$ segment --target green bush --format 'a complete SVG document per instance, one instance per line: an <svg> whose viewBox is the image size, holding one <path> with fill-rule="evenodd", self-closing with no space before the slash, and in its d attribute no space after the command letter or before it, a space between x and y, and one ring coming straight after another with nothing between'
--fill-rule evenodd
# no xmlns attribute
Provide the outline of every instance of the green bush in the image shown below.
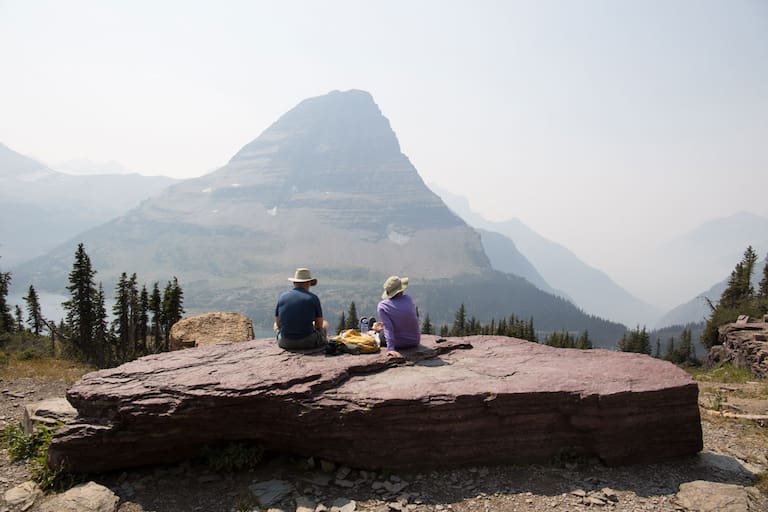
<svg viewBox="0 0 768 512"><path fill-rule="evenodd" d="M65 472L63 468L51 469L47 463L48 448L55 431L63 424L59 423L53 427L37 426L32 434L26 433L20 424L6 426L2 433L2 445L7 449L12 460L29 460L32 479L44 490L62 491L74 485L75 481L73 476Z"/></svg>
<svg viewBox="0 0 768 512"><path fill-rule="evenodd" d="M16 359L20 361L24 361L36 359L40 359L42 357L40 353L35 350L31 349L26 349L16 354Z"/></svg>
<svg viewBox="0 0 768 512"><path fill-rule="evenodd" d="M7 365L8 363L10 358L10 354L4 351L0 353L0 365Z"/></svg>

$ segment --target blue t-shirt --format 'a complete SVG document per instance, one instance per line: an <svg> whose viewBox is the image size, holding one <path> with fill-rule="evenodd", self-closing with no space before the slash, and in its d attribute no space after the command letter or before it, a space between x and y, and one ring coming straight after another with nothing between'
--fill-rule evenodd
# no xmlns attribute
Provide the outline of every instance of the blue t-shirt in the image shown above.
<svg viewBox="0 0 768 512"><path fill-rule="evenodd" d="M310 335L315 331L314 320L323 315L319 298L313 293L302 288L294 288L281 294L277 303L275 314L279 319L281 336L288 338L300 339Z"/></svg>

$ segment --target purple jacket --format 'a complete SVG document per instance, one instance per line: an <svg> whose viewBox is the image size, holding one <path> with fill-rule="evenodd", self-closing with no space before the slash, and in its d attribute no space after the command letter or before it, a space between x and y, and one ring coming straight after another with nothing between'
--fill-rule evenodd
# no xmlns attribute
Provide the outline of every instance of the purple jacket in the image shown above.
<svg viewBox="0 0 768 512"><path fill-rule="evenodd" d="M410 296L402 294L391 299L382 300L378 305L377 312L379 319L384 324L384 333L388 351L417 346L420 341L420 328L415 305Z"/></svg>

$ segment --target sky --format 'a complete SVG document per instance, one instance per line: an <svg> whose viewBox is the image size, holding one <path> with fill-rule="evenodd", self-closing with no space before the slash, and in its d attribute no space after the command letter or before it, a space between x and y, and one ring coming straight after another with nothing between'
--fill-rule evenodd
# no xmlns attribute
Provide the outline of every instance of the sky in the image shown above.
<svg viewBox="0 0 768 512"><path fill-rule="evenodd" d="M517 218L542 235L561 244L641 297L649 283L641 264L644 252L709 220L745 210L768 217L768 2L739 0L561 0L226 1L0 0L0 143L55 167L76 160L109 163L109 167L182 178L196 177L216 169L301 100L336 90L361 89L370 91L424 181L468 198L473 209L490 220Z"/></svg>

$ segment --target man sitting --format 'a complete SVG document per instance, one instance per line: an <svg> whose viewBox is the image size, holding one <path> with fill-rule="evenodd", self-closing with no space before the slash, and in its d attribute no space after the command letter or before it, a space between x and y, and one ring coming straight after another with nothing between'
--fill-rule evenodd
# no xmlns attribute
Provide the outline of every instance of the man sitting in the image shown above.
<svg viewBox="0 0 768 512"><path fill-rule="evenodd" d="M275 331L278 344L282 349L307 349L321 347L327 345L327 335L328 323L323 320L322 308L318 296L308 290L317 284L317 279L312 278L309 269L300 268L295 271L294 278L287 278L294 283L294 288L281 294L278 300L275 313Z"/></svg>

